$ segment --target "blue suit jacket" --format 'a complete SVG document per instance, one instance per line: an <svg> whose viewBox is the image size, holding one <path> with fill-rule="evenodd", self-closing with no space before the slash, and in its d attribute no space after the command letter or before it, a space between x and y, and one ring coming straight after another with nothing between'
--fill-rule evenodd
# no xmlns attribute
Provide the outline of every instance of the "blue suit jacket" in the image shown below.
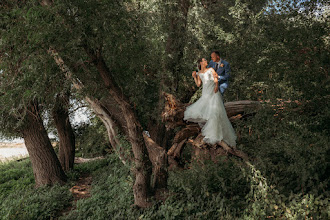
<svg viewBox="0 0 330 220"><path fill-rule="evenodd" d="M218 69L216 69L216 63L211 60L209 64L208 63L208 68L212 67L217 73L219 77L219 86L224 83L227 83L228 85L228 81L230 77L230 67L229 63L221 59L220 63L225 65L222 68L220 65Z"/></svg>

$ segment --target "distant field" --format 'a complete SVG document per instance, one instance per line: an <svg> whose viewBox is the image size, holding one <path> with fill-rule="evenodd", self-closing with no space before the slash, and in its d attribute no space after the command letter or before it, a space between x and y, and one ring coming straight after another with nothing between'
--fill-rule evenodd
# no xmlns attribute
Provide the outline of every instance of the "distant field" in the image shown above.
<svg viewBox="0 0 330 220"><path fill-rule="evenodd" d="M20 158L28 156L28 153L24 143L15 143L1 142L0 145L0 162L10 161L11 160Z"/></svg>
<svg viewBox="0 0 330 220"><path fill-rule="evenodd" d="M16 143L4 142L0 142L0 148L25 148L25 144L23 143Z"/></svg>

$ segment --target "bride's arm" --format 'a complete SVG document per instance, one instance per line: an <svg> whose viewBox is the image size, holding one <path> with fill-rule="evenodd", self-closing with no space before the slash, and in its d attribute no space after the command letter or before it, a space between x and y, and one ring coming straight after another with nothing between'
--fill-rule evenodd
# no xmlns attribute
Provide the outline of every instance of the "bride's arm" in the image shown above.
<svg viewBox="0 0 330 220"><path fill-rule="evenodd" d="M218 75L213 68L211 68L212 70L212 74L214 79L215 85L214 91L215 93L219 90L218 87L219 82L218 81Z"/></svg>
<svg viewBox="0 0 330 220"><path fill-rule="evenodd" d="M199 76L198 77L198 73L197 75L195 70L192 74L193 77L196 85L199 87L201 86L201 80Z"/></svg>

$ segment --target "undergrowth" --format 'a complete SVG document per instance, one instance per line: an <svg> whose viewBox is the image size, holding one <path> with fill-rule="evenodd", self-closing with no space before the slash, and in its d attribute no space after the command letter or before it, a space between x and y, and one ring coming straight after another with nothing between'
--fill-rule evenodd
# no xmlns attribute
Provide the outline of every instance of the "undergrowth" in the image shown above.
<svg viewBox="0 0 330 220"><path fill-rule="evenodd" d="M0 164L0 219L20 219L24 220L31 219L48 219L57 218L66 207L70 206L73 198L69 190L74 183L82 173L90 173L103 167L107 164L107 160L102 160L76 165L73 171L67 173L69 180L67 184L63 186L58 185L35 188L34 185L34 180L33 173L30 161L27 158L19 162L15 161Z"/></svg>
<svg viewBox="0 0 330 220"><path fill-rule="evenodd" d="M168 197L165 201L155 201L153 206L143 210L134 207L133 188L134 178L128 166L123 165L115 154L110 154L105 159L77 165L74 170L68 173L70 182L64 186L43 187L38 189L34 188L32 168L28 160L3 164L0 167L0 215L2 219L48 219L52 218L69 219L221 219L330 219L330 213L329 192L328 188L329 178L329 161L328 130L314 123L324 124L328 118L321 114L308 114L306 110L311 106L303 106L304 111L289 113L270 108L263 108L251 119L237 121L234 125L239 137L237 147L248 154L250 159L248 163L232 156L220 158L217 164L210 161L194 162L183 170L169 172L168 186L169 190ZM93 177L91 197L76 201L75 208L65 216L61 216L61 210L71 205L72 199L69 189L82 173L88 173ZM329 110L323 106L322 112Z"/></svg>
<svg viewBox="0 0 330 220"><path fill-rule="evenodd" d="M26 159L20 162L10 162L0 165L0 215L1 219L48 219L56 217L60 211L68 205L71 199L71 196L69 190L69 185L63 186L56 185L52 187L47 186L36 189L34 187L34 179L31 164L29 160Z"/></svg>

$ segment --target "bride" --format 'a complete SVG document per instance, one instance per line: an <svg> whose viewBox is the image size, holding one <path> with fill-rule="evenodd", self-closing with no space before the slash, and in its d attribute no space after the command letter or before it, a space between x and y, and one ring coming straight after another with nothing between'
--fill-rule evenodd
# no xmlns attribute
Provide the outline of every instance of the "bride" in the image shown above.
<svg viewBox="0 0 330 220"><path fill-rule="evenodd" d="M195 82L198 87L203 83L202 96L196 102L188 107L184 113L184 120L194 122L199 124L202 129L202 134L204 137L204 142L211 144L219 144L223 141L228 145L234 147L236 146L236 136L233 128L228 118L223 104L222 97L219 91L218 86L218 76L213 68L207 68L208 63L206 59L203 58L198 60L199 73L194 72L192 74Z"/></svg>

